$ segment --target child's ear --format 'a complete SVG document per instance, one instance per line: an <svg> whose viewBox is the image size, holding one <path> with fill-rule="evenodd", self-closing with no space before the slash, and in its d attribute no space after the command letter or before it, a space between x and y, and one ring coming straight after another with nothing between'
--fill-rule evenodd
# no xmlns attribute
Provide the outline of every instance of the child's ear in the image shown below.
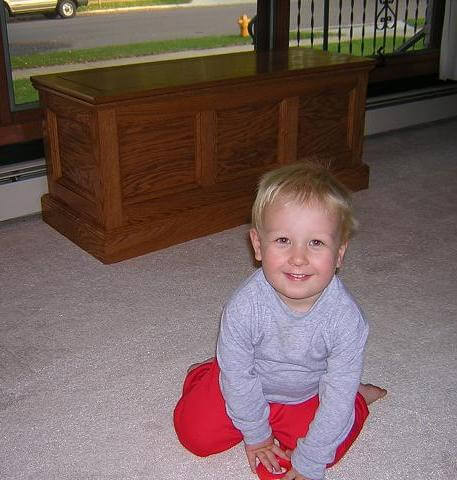
<svg viewBox="0 0 457 480"><path fill-rule="evenodd" d="M336 267L339 268L341 267L343 262L346 251L348 246L348 242L346 241L340 246L338 251Z"/></svg>
<svg viewBox="0 0 457 480"><path fill-rule="evenodd" d="M250 235L251 242L254 250L255 256L256 261L261 261L262 259L260 245L260 237L258 232L256 228L251 228L249 233Z"/></svg>

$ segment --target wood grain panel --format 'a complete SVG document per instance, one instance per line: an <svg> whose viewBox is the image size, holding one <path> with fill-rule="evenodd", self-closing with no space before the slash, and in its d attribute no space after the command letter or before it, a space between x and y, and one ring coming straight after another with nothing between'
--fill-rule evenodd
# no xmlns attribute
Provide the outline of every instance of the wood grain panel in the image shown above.
<svg viewBox="0 0 457 480"><path fill-rule="evenodd" d="M103 261L109 263L152 251L150 245L156 245L155 249L164 248L179 243L249 222L250 216L250 206L253 197L249 194L228 197L225 202L218 202L188 211L183 211L170 216L163 216L161 220L154 221L152 228L150 222L130 223L123 228L109 234L109 238L106 257Z"/></svg>
<svg viewBox="0 0 457 480"><path fill-rule="evenodd" d="M347 88L346 89L330 90L322 90L313 95L301 97L299 107L298 146L298 151L302 154L322 156L329 157L336 157L340 154L351 151L351 139L348 132L351 95L353 89Z"/></svg>
<svg viewBox="0 0 457 480"><path fill-rule="evenodd" d="M297 150L298 128L299 97L292 97L281 100L279 115L280 115L279 126L278 151L278 160L280 164L292 163L297 161Z"/></svg>
<svg viewBox="0 0 457 480"><path fill-rule="evenodd" d="M197 180L200 185L205 186L211 185L215 183L215 162L216 140L216 115L214 111L204 111L197 114L196 119L196 170Z"/></svg>
<svg viewBox="0 0 457 480"><path fill-rule="evenodd" d="M175 216L185 214L192 216L195 211L208 206L220 204L226 204L233 198L244 197L249 196L252 200L255 193L255 189L258 179L258 175L253 175L201 188L196 188L187 191L170 193L166 196L126 206L124 211L125 217L129 224L145 222L151 224ZM225 211L223 217L230 216L230 211ZM216 219L208 219L208 221L216 221ZM250 203L246 208L250 209ZM218 221L223 221L223 219L218 219Z"/></svg>
<svg viewBox="0 0 457 480"><path fill-rule="evenodd" d="M58 137L57 120L56 114L51 110L49 109L45 111L45 118L44 125L45 131L43 137L46 157L47 159L47 170L48 180L52 188L53 183L59 179L62 175L60 160Z"/></svg>
<svg viewBox="0 0 457 480"><path fill-rule="evenodd" d="M97 196L97 208L104 227L108 229L118 227L122 225L122 207L121 184L119 160L118 137L115 109L101 109L97 114L97 125L98 129L95 134L98 141L94 146L95 155L97 159L98 173L100 180L100 188L96 190Z"/></svg>
<svg viewBox="0 0 457 480"><path fill-rule="evenodd" d="M364 137L365 115L365 106L368 78L368 72L360 72L357 76L357 84L352 92L350 105L349 120L348 135L351 139L352 147L352 153L351 157L347 159L345 164L347 168L357 167L362 164L363 142Z"/></svg>
<svg viewBox="0 0 457 480"><path fill-rule="evenodd" d="M53 94L49 92L45 92L42 99L45 100L46 108L53 111L59 117L86 124L90 123L92 115L92 109L88 109L87 106L78 100L75 100L70 97L67 97L60 95Z"/></svg>
<svg viewBox="0 0 457 480"><path fill-rule="evenodd" d="M69 206L76 212L80 212L84 216L86 216L94 221L99 225L103 225L103 220L99 216L100 212L95 201L86 198L75 192L60 182L53 182L50 186L49 191L53 199Z"/></svg>
<svg viewBox="0 0 457 480"><path fill-rule="evenodd" d="M105 253L106 238L104 230L93 223L89 217L85 217L80 210L77 211L71 208L57 200L47 193L42 198L42 212L43 220L79 246L103 262L106 256Z"/></svg>
<svg viewBox="0 0 457 480"><path fill-rule="evenodd" d="M119 161L120 165L122 194L123 200L127 203L142 201L162 195L162 192L172 188L187 187L196 184L195 149L195 115L181 115L131 116L124 111L118 115L119 147Z"/></svg>
<svg viewBox="0 0 457 480"><path fill-rule="evenodd" d="M267 168L278 164L278 158L279 104L266 102L265 104L249 104L238 108L217 110L216 157L216 182L228 181L256 171L261 172Z"/></svg>
<svg viewBox="0 0 457 480"><path fill-rule="evenodd" d="M61 169L61 178L57 181L75 193L95 203L96 195L95 191L97 179L97 171L93 148L93 140L89 126L80 122L71 120L67 118L57 117L58 144L60 171Z"/></svg>

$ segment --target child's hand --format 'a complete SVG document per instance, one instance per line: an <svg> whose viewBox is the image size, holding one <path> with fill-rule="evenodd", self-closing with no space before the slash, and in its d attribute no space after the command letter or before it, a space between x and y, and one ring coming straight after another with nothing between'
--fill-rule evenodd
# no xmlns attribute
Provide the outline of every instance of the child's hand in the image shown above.
<svg viewBox="0 0 457 480"><path fill-rule="evenodd" d="M298 472L292 467L284 476L281 480L312 480L302 475ZM286 450L286 455L289 460L292 454L292 450Z"/></svg>
<svg viewBox="0 0 457 480"><path fill-rule="evenodd" d="M277 456L288 460L289 458L279 446L275 444L273 436L270 437L270 438L263 442L257 444L247 445L245 443L245 450L252 473L256 473L257 459L264 465L269 472L280 472L281 468L276 457Z"/></svg>

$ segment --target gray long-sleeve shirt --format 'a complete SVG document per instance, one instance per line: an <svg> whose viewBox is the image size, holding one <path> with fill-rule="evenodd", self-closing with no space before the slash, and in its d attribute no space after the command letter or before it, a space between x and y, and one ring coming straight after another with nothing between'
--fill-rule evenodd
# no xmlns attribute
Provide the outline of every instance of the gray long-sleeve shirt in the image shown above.
<svg viewBox="0 0 457 480"><path fill-rule="evenodd" d="M292 456L292 463L295 469L306 477L318 480L324 477L326 464L333 461L337 447L349 433L354 420L354 400L359 386L363 364L363 353L368 331L368 327L360 308L336 275L310 310L304 313L294 312L283 302L265 278L262 269L258 270L242 284L229 300L223 312L217 347L217 357L221 370L220 383L228 414L237 428L241 431L247 444L254 444L266 440L272 432L269 422L269 403L298 404L319 393L320 404L306 437L300 439Z"/></svg>

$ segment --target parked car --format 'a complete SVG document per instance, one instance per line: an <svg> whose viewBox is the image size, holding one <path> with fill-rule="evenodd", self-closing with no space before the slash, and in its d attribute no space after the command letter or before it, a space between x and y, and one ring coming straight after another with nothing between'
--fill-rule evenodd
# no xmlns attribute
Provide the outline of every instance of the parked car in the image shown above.
<svg viewBox="0 0 457 480"><path fill-rule="evenodd" d="M88 0L3 0L5 8L6 16L14 16L22 14L30 14L41 13L51 18L59 16L65 19L74 17L76 13L77 8L88 4Z"/></svg>

